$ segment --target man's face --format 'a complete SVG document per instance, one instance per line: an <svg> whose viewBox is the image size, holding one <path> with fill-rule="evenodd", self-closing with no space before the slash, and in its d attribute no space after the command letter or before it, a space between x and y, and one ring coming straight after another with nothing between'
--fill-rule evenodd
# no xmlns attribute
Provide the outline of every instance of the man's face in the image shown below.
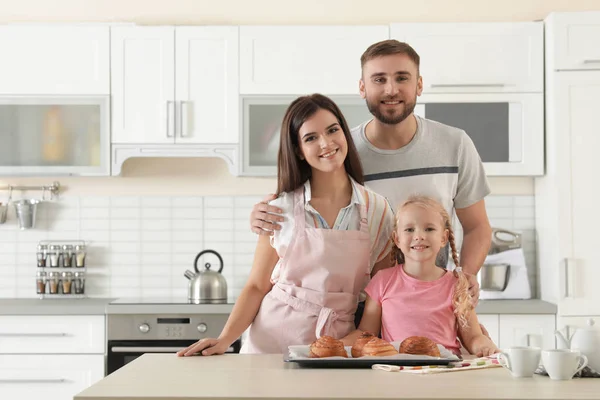
<svg viewBox="0 0 600 400"><path fill-rule="evenodd" d="M362 77L359 84L360 95L365 99L369 110L373 116L383 123L391 125L399 124L407 118L414 110L417 98L422 92L422 79L419 75L416 64L405 53L378 57L366 62L363 68Z"/></svg>

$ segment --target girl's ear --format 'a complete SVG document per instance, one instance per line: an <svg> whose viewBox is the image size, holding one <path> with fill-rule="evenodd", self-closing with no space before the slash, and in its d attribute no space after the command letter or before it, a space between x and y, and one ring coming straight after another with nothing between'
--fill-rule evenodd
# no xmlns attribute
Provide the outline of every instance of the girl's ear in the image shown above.
<svg viewBox="0 0 600 400"><path fill-rule="evenodd" d="M392 239L395 245L399 248L400 248L398 235L397 234L395 230L392 233Z"/></svg>

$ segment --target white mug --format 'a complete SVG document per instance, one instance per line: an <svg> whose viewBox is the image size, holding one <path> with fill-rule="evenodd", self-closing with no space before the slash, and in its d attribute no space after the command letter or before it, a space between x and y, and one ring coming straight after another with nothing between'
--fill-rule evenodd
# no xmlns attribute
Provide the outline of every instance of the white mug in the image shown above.
<svg viewBox="0 0 600 400"><path fill-rule="evenodd" d="M544 350L542 353L542 363L550 378L554 380L567 380L572 379L574 375L583 369L588 363L587 357L576 350L562 349L557 350Z"/></svg>
<svg viewBox="0 0 600 400"><path fill-rule="evenodd" d="M498 355L499 364L510 371L513 377L519 378L526 377L532 377L540 363L541 349L537 347L512 347L505 350Z"/></svg>

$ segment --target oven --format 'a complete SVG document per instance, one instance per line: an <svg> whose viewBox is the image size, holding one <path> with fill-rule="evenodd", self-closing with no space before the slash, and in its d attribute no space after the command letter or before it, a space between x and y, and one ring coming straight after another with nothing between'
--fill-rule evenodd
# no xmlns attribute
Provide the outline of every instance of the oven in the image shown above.
<svg viewBox="0 0 600 400"><path fill-rule="evenodd" d="M107 342L106 375L110 374L145 353L174 353L194 343L198 340L207 337L218 337L228 318L229 314L205 314L201 313L179 314L107 314ZM241 346L241 342L239 338L227 351L227 353L239 353Z"/></svg>

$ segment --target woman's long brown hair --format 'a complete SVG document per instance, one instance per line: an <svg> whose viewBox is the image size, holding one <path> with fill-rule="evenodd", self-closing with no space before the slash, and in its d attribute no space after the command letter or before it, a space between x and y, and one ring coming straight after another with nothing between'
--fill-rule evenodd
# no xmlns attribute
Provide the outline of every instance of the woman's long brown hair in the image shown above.
<svg viewBox="0 0 600 400"><path fill-rule="evenodd" d="M302 125L315 114L318 110L323 109L329 111L335 116L343 131L347 142L348 151L344 164L345 170L359 185L364 183L363 169L347 123L338 106L329 98L319 93L300 97L293 101L286 111L282 124L278 157L277 195L286 192L291 192L303 185L312 175L311 167L306 160L299 159L299 131Z"/></svg>

